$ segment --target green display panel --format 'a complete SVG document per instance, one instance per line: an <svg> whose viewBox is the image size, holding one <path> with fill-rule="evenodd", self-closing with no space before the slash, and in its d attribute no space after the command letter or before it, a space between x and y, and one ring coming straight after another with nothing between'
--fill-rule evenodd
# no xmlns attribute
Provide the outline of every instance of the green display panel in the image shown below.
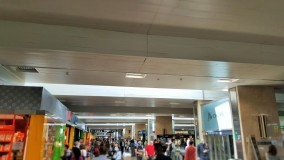
<svg viewBox="0 0 284 160"><path fill-rule="evenodd" d="M53 150L52 160L61 160L60 156L61 157L63 155L64 151L64 145L65 135L66 125L62 125L64 126L56 126L55 141L54 139Z"/></svg>

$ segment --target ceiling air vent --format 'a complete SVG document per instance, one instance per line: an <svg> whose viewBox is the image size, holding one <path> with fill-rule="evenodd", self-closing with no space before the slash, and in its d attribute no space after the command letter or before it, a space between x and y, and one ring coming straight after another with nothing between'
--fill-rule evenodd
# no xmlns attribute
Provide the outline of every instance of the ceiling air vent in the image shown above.
<svg viewBox="0 0 284 160"><path fill-rule="evenodd" d="M17 71L24 72L34 73L38 73L39 72L35 69L37 68L26 66L18 66L17 69Z"/></svg>

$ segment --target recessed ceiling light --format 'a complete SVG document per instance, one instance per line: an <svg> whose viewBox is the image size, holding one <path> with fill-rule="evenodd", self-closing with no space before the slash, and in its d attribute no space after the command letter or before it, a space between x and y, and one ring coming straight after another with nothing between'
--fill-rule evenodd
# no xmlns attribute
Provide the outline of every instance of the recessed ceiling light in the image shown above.
<svg viewBox="0 0 284 160"><path fill-rule="evenodd" d="M139 79L140 78L144 78L148 75L147 74L133 73L126 73L126 76L124 77L129 78L134 78Z"/></svg>
<svg viewBox="0 0 284 160"><path fill-rule="evenodd" d="M174 102L170 102L171 105L179 105L181 103Z"/></svg>
<svg viewBox="0 0 284 160"><path fill-rule="evenodd" d="M124 101L113 101L118 104L122 104L126 102Z"/></svg>
<svg viewBox="0 0 284 160"><path fill-rule="evenodd" d="M229 89L226 88L222 89L222 91L229 91L227 90Z"/></svg>
<svg viewBox="0 0 284 160"><path fill-rule="evenodd" d="M217 83L218 82L223 83L233 83L238 81L240 79L235 79L221 78L223 79L218 79Z"/></svg>
<svg viewBox="0 0 284 160"><path fill-rule="evenodd" d="M116 116L112 117L108 116L78 116L79 119L114 119L112 120L117 119L122 119L135 120L139 119L140 120L155 119L155 117L148 117L144 116L146 117L142 117L138 116L140 117L134 116Z"/></svg>
<svg viewBox="0 0 284 160"><path fill-rule="evenodd" d="M182 130L184 130L183 128Z"/></svg>
<svg viewBox="0 0 284 160"><path fill-rule="evenodd" d="M153 115L148 114L150 115L146 115L147 117L151 117Z"/></svg>

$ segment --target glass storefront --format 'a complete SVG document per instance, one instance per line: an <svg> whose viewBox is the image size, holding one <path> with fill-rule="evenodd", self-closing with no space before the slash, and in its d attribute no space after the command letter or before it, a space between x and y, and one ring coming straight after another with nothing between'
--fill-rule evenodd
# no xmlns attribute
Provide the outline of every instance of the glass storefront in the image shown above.
<svg viewBox="0 0 284 160"><path fill-rule="evenodd" d="M206 143L208 143L210 148L209 155L211 160L227 160L231 158L233 158L234 153L233 144L233 136L231 135L223 135L214 134L210 135L206 135L205 138Z"/></svg>
<svg viewBox="0 0 284 160"><path fill-rule="evenodd" d="M204 140L209 146L209 152L210 160L227 160L233 158L234 158L234 145L233 140L232 121L232 117L230 104L228 99L223 99L221 100L215 101L202 105L202 120L203 132L205 133Z"/></svg>

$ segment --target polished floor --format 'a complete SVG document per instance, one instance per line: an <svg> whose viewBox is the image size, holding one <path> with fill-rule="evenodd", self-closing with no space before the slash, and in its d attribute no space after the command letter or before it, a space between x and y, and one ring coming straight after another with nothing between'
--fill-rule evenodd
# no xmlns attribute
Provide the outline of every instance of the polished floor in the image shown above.
<svg viewBox="0 0 284 160"><path fill-rule="evenodd" d="M123 158L124 156L123 160L136 160L136 157L131 157L131 154L126 152L126 153L123 154Z"/></svg>

